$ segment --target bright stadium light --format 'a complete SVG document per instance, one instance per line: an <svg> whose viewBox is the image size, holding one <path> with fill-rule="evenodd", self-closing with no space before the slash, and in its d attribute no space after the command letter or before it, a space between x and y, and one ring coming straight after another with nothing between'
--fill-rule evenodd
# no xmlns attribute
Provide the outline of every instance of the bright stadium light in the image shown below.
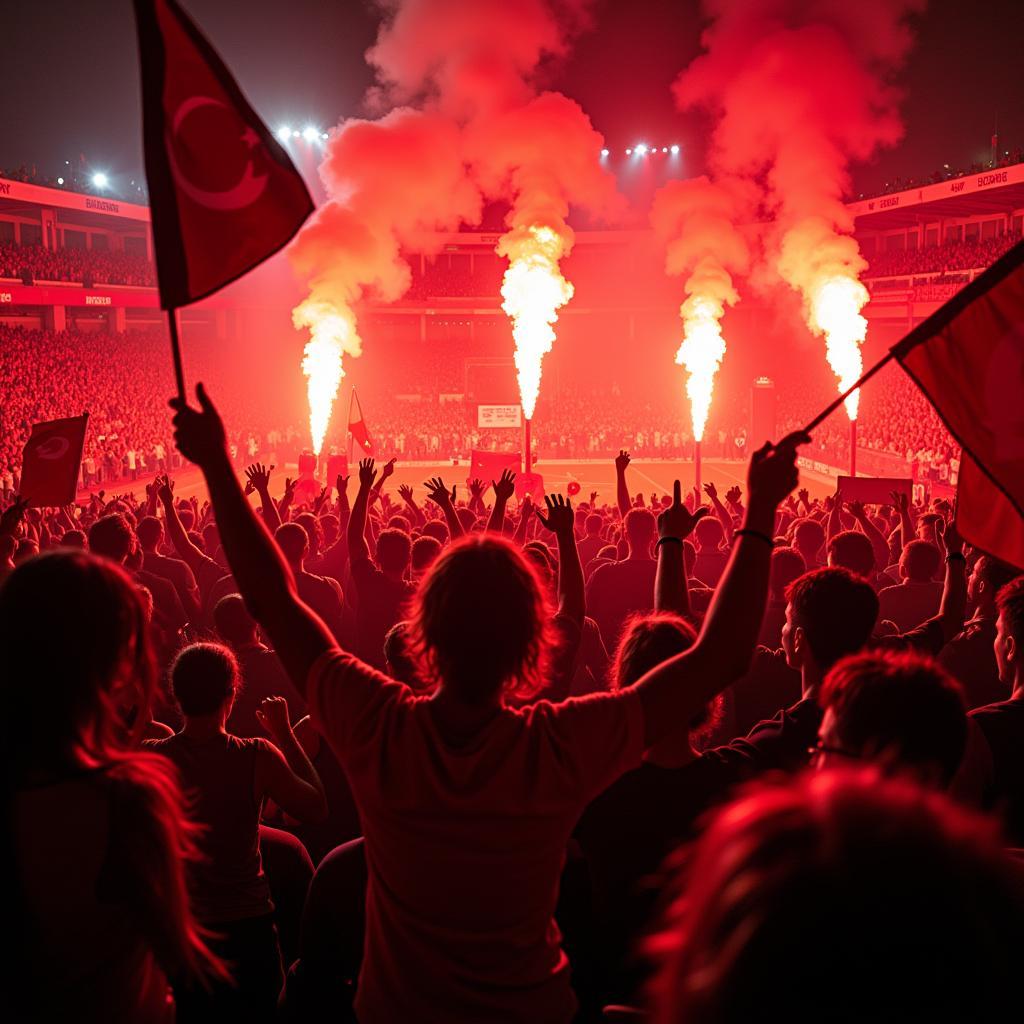
<svg viewBox="0 0 1024 1024"><path fill-rule="evenodd" d="M678 144L673 144L670 148L670 152L674 155L678 155L680 148Z"/></svg>
<svg viewBox="0 0 1024 1024"><path fill-rule="evenodd" d="M606 148L602 148L600 152L600 154L602 158L606 158L609 154L609 150Z"/></svg>
<svg viewBox="0 0 1024 1024"><path fill-rule="evenodd" d="M283 143L287 142L291 136L292 132L289 126L283 125L277 130L276 135L279 141Z"/></svg>
<svg viewBox="0 0 1024 1024"><path fill-rule="evenodd" d="M323 132L321 135L321 139L325 141L329 138L329 136L327 132Z"/></svg>
<svg viewBox="0 0 1024 1024"><path fill-rule="evenodd" d="M64 183L64 178L62 177L58 177L57 181L58 185L63 185Z"/></svg>
<svg viewBox="0 0 1024 1024"><path fill-rule="evenodd" d="M632 148L627 148L625 152L626 152L626 155L632 155L633 151Z"/></svg>
<svg viewBox="0 0 1024 1024"><path fill-rule="evenodd" d="M634 148L634 152L638 155L646 155L648 152L648 146L644 143L640 143Z"/></svg>
<svg viewBox="0 0 1024 1024"><path fill-rule="evenodd" d="M318 129L312 126L307 126L302 133L304 140L308 142L312 142L319 138L320 133Z"/></svg>
<svg viewBox="0 0 1024 1024"><path fill-rule="evenodd" d="M96 187L102 189L106 188L108 186L109 182L108 176L102 172L96 172L92 177L92 184Z"/></svg>
<svg viewBox="0 0 1024 1024"><path fill-rule="evenodd" d="M662 147L661 152L664 154L668 153L668 147Z"/></svg>

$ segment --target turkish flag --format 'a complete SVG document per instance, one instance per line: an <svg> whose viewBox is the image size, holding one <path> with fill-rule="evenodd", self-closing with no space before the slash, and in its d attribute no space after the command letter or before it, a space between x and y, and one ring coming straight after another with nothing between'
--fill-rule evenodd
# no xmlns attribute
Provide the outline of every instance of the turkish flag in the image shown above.
<svg viewBox="0 0 1024 1024"><path fill-rule="evenodd" d="M135 0L142 83L144 150L161 304L167 310L197 301L234 280L287 244L314 208L308 189L286 153L250 106L225 65L175 0Z"/></svg>
<svg viewBox="0 0 1024 1024"><path fill-rule="evenodd" d="M20 496L33 506L63 506L75 500L88 416L84 414L78 417L61 419L34 424L23 452Z"/></svg>
<svg viewBox="0 0 1024 1024"><path fill-rule="evenodd" d="M891 350L932 403L951 434L963 448L957 492L957 524L964 538L980 549L1013 565L1024 566L1024 243L1019 243Z"/></svg>
<svg viewBox="0 0 1024 1024"><path fill-rule="evenodd" d="M355 389L352 389L350 401L348 430L352 439L358 443L368 455L373 453L373 446Z"/></svg>
<svg viewBox="0 0 1024 1024"><path fill-rule="evenodd" d="M520 471L521 457L520 453L504 453L476 450L472 450L471 455L471 461L467 483L467 487L471 480L480 480L486 484L489 489L491 482L498 480L502 473L507 469L518 475Z"/></svg>

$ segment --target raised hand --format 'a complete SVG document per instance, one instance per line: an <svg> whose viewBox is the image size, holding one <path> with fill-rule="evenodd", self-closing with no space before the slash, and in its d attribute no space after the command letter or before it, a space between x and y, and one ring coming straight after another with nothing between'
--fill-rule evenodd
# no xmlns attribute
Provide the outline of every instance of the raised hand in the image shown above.
<svg viewBox="0 0 1024 1024"><path fill-rule="evenodd" d="M158 476L154 482L157 489L157 495L160 501L165 505L170 505L173 500L174 481L166 473L162 476Z"/></svg>
<svg viewBox="0 0 1024 1024"><path fill-rule="evenodd" d="M515 479L516 475L509 469L505 469L502 473L498 481L492 481L492 486L494 490L496 500L506 502L513 496L515 489Z"/></svg>
<svg viewBox="0 0 1024 1024"><path fill-rule="evenodd" d="M909 498L906 493L893 490L891 494L894 506L901 514L909 512Z"/></svg>
<svg viewBox="0 0 1024 1024"><path fill-rule="evenodd" d="M717 490L716 486L713 482L709 482L704 485L703 490L712 501L716 500L717 496Z"/></svg>
<svg viewBox="0 0 1024 1024"><path fill-rule="evenodd" d="M955 522L951 520L948 524L942 519L938 519L935 524L936 533L941 541L947 556L963 554L964 546L964 541L957 528Z"/></svg>
<svg viewBox="0 0 1024 1024"><path fill-rule="evenodd" d="M191 461L205 469L227 458L226 436L224 427L218 412L207 394L203 384L199 383L195 389L200 408L196 410L180 397L171 398L169 405L176 411L173 419L175 443L181 453Z"/></svg>
<svg viewBox="0 0 1024 1024"><path fill-rule="evenodd" d="M440 477L428 479L424 485L427 489L427 498L443 508L447 505L454 505L455 497L455 488L454 484L450 494L449 493L446 486Z"/></svg>
<svg viewBox="0 0 1024 1024"><path fill-rule="evenodd" d="M801 431L790 434L775 445L768 443L753 454L748 471L747 487L751 504L756 500L774 508L797 486L799 475L796 459L798 445L810 442L810 436Z"/></svg>
<svg viewBox="0 0 1024 1024"><path fill-rule="evenodd" d="M380 481L382 483L391 476L394 472L396 462L396 458L391 458L383 465L381 472Z"/></svg>
<svg viewBox="0 0 1024 1024"><path fill-rule="evenodd" d="M545 495L545 503L547 507L547 513L546 517L538 508L536 512L537 517L545 528L557 535L562 534L567 536L573 533L575 519L571 503L561 495Z"/></svg>
<svg viewBox="0 0 1024 1024"><path fill-rule="evenodd" d="M291 728L287 701L281 696L271 696L263 700L256 712L256 717L260 724L272 738L277 739L288 734Z"/></svg>
<svg viewBox="0 0 1024 1024"><path fill-rule="evenodd" d="M630 463L631 459L629 453L624 450L620 450L619 454L615 459L615 466L617 473L623 473Z"/></svg>
<svg viewBox="0 0 1024 1024"><path fill-rule="evenodd" d="M850 501L846 503L847 509L854 518L859 521L865 519L866 517L865 509L863 503L859 501Z"/></svg>
<svg viewBox="0 0 1024 1024"><path fill-rule="evenodd" d="M478 479L469 480L469 485L471 500L480 499L483 493L485 488L484 483Z"/></svg>
<svg viewBox="0 0 1024 1024"><path fill-rule="evenodd" d="M252 486L253 489L260 493L268 489L271 471L276 467L272 466L268 469L261 463L255 463L246 468L245 473L248 481Z"/></svg>
<svg viewBox="0 0 1024 1024"><path fill-rule="evenodd" d="M398 487L398 494L407 504L412 505L414 500L414 492L412 487L406 483Z"/></svg>
<svg viewBox="0 0 1024 1024"><path fill-rule="evenodd" d="M726 501L730 504L735 505L739 505L741 500L742 494L741 488L737 485L730 488L726 495Z"/></svg>
<svg viewBox="0 0 1024 1024"><path fill-rule="evenodd" d="M374 458L365 458L359 462L358 471L358 476L360 487L368 489L373 485L377 475Z"/></svg>
<svg viewBox="0 0 1024 1024"><path fill-rule="evenodd" d="M326 501L328 496L328 487L324 486L313 503L313 513L318 514Z"/></svg>
<svg viewBox="0 0 1024 1024"><path fill-rule="evenodd" d="M805 488L801 488L798 492L798 498L800 502L804 504L805 508L810 508L809 491Z"/></svg>
<svg viewBox="0 0 1024 1024"><path fill-rule="evenodd" d="M710 510L705 506L699 506L692 514L682 499L681 485L679 480L674 480L672 503L665 508L658 516L659 538L672 537L682 540L692 532L698 522L708 514Z"/></svg>
<svg viewBox="0 0 1024 1024"><path fill-rule="evenodd" d="M598 492L593 490L590 494L589 504L593 510L596 506L596 501L598 497Z"/></svg>

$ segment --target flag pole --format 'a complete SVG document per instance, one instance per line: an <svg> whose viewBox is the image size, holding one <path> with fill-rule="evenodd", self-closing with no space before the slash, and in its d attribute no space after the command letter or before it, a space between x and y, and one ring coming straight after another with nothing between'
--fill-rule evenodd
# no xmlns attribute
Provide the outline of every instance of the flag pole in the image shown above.
<svg viewBox="0 0 1024 1024"><path fill-rule="evenodd" d="M166 311L168 320L175 379L179 399L183 402L187 400L180 344L177 309L173 307Z"/></svg>
<svg viewBox="0 0 1024 1024"><path fill-rule="evenodd" d="M878 362L867 371L852 385L843 392L820 413L803 428L805 433L810 433L842 405L845 400L875 375L895 357L891 350Z"/></svg>
<svg viewBox="0 0 1024 1024"><path fill-rule="evenodd" d="M355 388L353 384L350 390L350 398L347 422L347 431L348 435L347 444L347 463L348 471L351 472L351 466L354 453L354 438L351 430L353 401L355 394Z"/></svg>

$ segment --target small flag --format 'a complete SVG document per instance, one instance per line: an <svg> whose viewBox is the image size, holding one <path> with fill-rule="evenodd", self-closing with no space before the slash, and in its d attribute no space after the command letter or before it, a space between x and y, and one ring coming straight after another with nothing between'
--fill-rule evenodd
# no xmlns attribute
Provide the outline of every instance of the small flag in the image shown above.
<svg viewBox="0 0 1024 1024"><path fill-rule="evenodd" d="M914 330L891 351L929 399L952 435L963 448L957 493L957 525L965 539L982 550L1013 565L1024 566L1024 292L1024 242L1017 245Z"/></svg>
<svg viewBox="0 0 1024 1024"><path fill-rule="evenodd" d="M471 461L467 485L469 481L479 479L489 487L492 481L496 481L506 469L520 475L521 453L504 453L476 450L471 451Z"/></svg>
<svg viewBox="0 0 1024 1024"><path fill-rule="evenodd" d="M23 450L20 496L33 506L42 507L67 505L75 500L85 437L88 415L33 424L29 438Z"/></svg>
<svg viewBox="0 0 1024 1024"><path fill-rule="evenodd" d="M197 301L234 280L287 245L314 207L304 182L286 153L250 106L226 66L175 0L134 0L141 64L145 162L162 309L173 309Z"/></svg>
<svg viewBox="0 0 1024 1024"><path fill-rule="evenodd" d="M368 455L373 454L373 446L355 389L351 392L348 429L351 438L360 445Z"/></svg>

